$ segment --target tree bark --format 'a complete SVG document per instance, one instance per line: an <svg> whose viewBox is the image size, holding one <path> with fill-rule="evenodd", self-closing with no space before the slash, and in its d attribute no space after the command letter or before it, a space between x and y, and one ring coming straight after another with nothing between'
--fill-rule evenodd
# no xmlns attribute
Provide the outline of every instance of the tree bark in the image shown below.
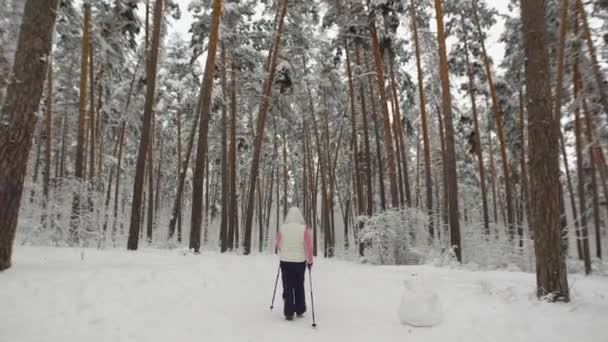
<svg viewBox="0 0 608 342"><path fill-rule="evenodd" d="M429 216L429 236L430 240L434 239L433 213L434 209L433 204L433 190L431 165L430 148L431 150L428 132L428 128L426 108L426 100L424 92L424 77L421 60L421 56L418 32L418 22L415 0L411 0L411 6L412 12L411 16L412 26L412 32L414 36L416 63L418 82L419 103L420 111L422 135L423 135L423 148L425 171L426 208Z"/></svg>
<svg viewBox="0 0 608 342"><path fill-rule="evenodd" d="M546 37L545 0L521 0L521 11L526 61L526 69L527 107L529 115L529 131L531 203L532 210L531 223L536 234L534 242L536 259L537 281L537 296L553 300L569 301L569 292L565 256L562 252L562 238L560 229L559 162L559 120L551 110L551 89L546 85L551 84L548 49Z"/></svg>
<svg viewBox="0 0 608 342"><path fill-rule="evenodd" d="M382 153L381 148L381 140L378 125L378 117L377 113L376 106L373 84L373 77L371 74L371 69L368 62L369 57L365 52L365 63L366 69L370 74L368 78L369 93L372 111L372 120L374 128L375 139L376 145L376 156L378 167L378 184L380 196L380 202L382 210L386 210L386 199L384 181L384 170Z"/></svg>
<svg viewBox="0 0 608 342"><path fill-rule="evenodd" d="M228 154L227 151L228 147L227 134L228 129L226 105L223 105L221 111L221 169L222 179L221 210L220 233L220 250L222 253L226 252L228 248L227 244L228 234L228 202L229 190ZM225 49L222 43L221 50L221 60L220 64L221 80L221 89L223 98L227 100L228 99L227 88L226 53Z"/></svg>
<svg viewBox="0 0 608 342"><path fill-rule="evenodd" d="M151 50L146 61L146 97L144 107L144 112L142 136L139 143L133 194L131 215L127 248L129 250L137 250L138 246L141 221L141 214L146 158L149 149L155 99L157 62L160 40L160 34L163 15L163 0L156 0L154 8L153 28L152 37Z"/></svg>
<svg viewBox="0 0 608 342"><path fill-rule="evenodd" d="M85 175L84 176L85 159L85 126L86 114L88 65L89 43L89 38L91 22L91 11L90 4L88 1L84 3L84 17L81 55L79 108L77 140L75 164L75 178L83 182ZM79 220L81 208L81 200L78 188L74 193L70 225L68 244L73 245L78 244L78 240Z"/></svg>
<svg viewBox="0 0 608 342"><path fill-rule="evenodd" d="M602 72L599 65L595 48L593 42L586 11L583 4L582 0L576 0L577 17L579 17L583 27L583 32L590 58L594 77L602 106L607 116L608 114L608 94L606 91L605 83Z"/></svg>
<svg viewBox="0 0 608 342"><path fill-rule="evenodd" d="M233 54L232 61L231 105L230 139L229 162L230 182L229 186L230 192L229 203L230 209L230 213L228 235L228 249L232 251L234 236L238 229L238 209L237 198L236 175L237 170L236 147L236 136L237 114L237 99L236 95L237 83L237 66L235 57Z"/></svg>
<svg viewBox="0 0 608 342"><path fill-rule="evenodd" d="M52 38L56 16L57 0L28 0L25 4L12 72L13 76L8 85L0 118L0 271L7 269L11 266L12 246L14 241L23 190L23 184L27 166L27 160L32 142L32 135L37 121L36 114L38 110L43 91L49 56L52 48Z"/></svg>
<svg viewBox="0 0 608 342"><path fill-rule="evenodd" d="M369 16L369 29L372 42L372 47L374 54L377 81L380 98L381 109L383 117L384 129L384 144L387 160L387 164L391 196L391 206L394 208L398 208L400 204L395 159L395 152L393 146L393 137L392 137L387 98L385 86L385 80L383 68L383 63L378 40L375 22L375 16L373 10Z"/></svg>
<svg viewBox="0 0 608 342"><path fill-rule="evenodd" d="M220 22L222 4L222 0L214 0L214 4L212 17L207 60L199 96L201 103L201 117L200 121L197 152L193 183L191 225L189 248L194 250L195 254L200 252L202 216L203 208L203 189L205 162L208 158L207 153L207 138L209 126L214 74Z"/></svg>
<svg viewBox="0 0 608 342"><path fill-rule="evenodd" d="M260 157L264 135L264 130L266 122L266 117L269 105L269 100L272 94L272 88L280 46L280 42L284 25L284 19L287 13L288 4L288 0L283 0L283 4L280 8L280 14L278 20L278 26L275 32L272 46L269 51L268 62L268 72L267 77L263 84L264 91L262 95L258 113L256 132L251 170L249 176L249 187L247 203L248 203L245 215L244 238L243 246L245 255L250 254L251 250L252 223L253 217L255 184L259 173L259 169Z"/></svg>
<svg viewBox="0 0 608 342"><path fill-rule="evenodd" d="M490 235L489 224L489 219L485 173L482 148L477 106L476 99L476 86L473 72L469 58L468 37L465 37L464 45L465 47L465 56L469 90L469 94L470 98L474 124L475 144L474 150L478 163L478 169L480 180L480 188L482 199L482 211L484 227L484 232L486 235ZM462 29L466 30L465 24ZM464 24L464 16L462 20Z"/></svg>
<svg viewBox="0 0 608 342"><path fill-rule="evenodd" d="M460 227L458 197L457 169L456 164L456 154L454 136L454 131L452 115L450 87L445 32L443 20L442 0L435 0L436 22L437 20L440 69L442 96L442 112L444 120L446 148L446 162L448 178L448 191L450 226L450 244L458 261L462 263L462 256L460 236Z"/></svg>
<svg viewBox="0 0 608 342"><path fill-rule="evenodd" d="M509 168L509 164L503 126L503 113L499 104L488 57L485 46L485 39L481 27L478 12L477 0L473 0L473 15L482 51L482 56L492 103L492 107L495 117L495 126L500 145L500 151L503 169L503 174L505 186L507 217L507 224L510 237L512 240L515 234L513 202L511 177ZM520 240L523 237L519 236Z"/></svg>

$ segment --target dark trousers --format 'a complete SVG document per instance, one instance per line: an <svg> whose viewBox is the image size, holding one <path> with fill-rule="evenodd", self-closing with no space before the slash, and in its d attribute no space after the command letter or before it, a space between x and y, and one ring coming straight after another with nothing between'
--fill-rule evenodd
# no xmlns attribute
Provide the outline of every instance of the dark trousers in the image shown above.
<svg viewBox="0 0 608 342"><path fill-rule="evenodd" d="M289 262L281 261L280 264L283 287L284 311L285 316L293 316L294 314L303 314L306 310L304 281L306 266L306 262Z"/></svg>

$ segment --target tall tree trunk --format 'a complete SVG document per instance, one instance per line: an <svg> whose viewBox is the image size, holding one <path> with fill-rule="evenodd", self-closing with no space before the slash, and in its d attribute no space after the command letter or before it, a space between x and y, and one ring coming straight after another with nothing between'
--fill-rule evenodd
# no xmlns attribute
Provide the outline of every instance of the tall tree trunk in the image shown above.
<svg viewBox="0 0 608 342"><path fill-rule="evenodd" d="M89 150L88 154L89 162L89 179L92 185L95 181L95 170L96 172L95 163L96 135L96 126L97 122L95 112L95 75L94 68L95 70L94 57L94 48L92 42L89 45L89 107L88 117L89 116L89 142Z"/></svg>
<svg viewBox="0 0 608 342"><path fill-rule="evenodd" d="M560 131L560 143L562 158L564 163L564 167L566 178L566 184L570 201L572 213L574 229L577 240L577 250L579 259L584 260L589 253L585 253L584 251L588 252L588 248L584 249L583 245L582 230L580 226L579 213L577 208L572 179L570 171L570 164L568 160L563 134ZM586 245L588 246L588 242Z"/></svg>
<svg viewBox="0 0 608 342"><path fill-rule="evenodd" d="M446 158L446 146L445 137L444 122L441 110L437 104L436 112L437 110L438 121L439 125L438 125L440 141L441 148L440 149L442 168L442 176L443 196L442 221L446 226L449 222L448 212L449 208L449 190L447 184L447 180L448 176ZM440 230L437 232L440 233Z"/></svg>
<svg viewBox="0 0 608 342"><path fill-rule="evenodd" d="M574 88L579 91L583 91L582 99L576 109L580 111L580 103L582 102L585 119L587 141L586 141L589 147L590 167L589 173L591 174L591 187L593 202L593 212L595 228L596 241L596 255L600 260L602 257L602 250L600 226L599 198L598 193L597 176L595 172L595 159L594 159L590 149L594 142L593 133L593 123L590 117L586 104L582 79L579 67L579 59L578 54L575 56L574 75ZM581 12L580 14L581 8L577 6L577 9L575 15L575 23L574 32L576 36L578 34ZM588 47L594 57L592 41L588 40ZM596 81L602 81L601 77L598 79L596 74ZM597 72L597 70L594 65L594 72ZM599 96L606 96L603 93ZM608 107L604 107L604 109L608 109ZM586 33L588 28L587 26Z"/></svg>
<svg viewBox="0 0 608 342"><path fill-rule="evenodd" d="M45 166L43 176L43 195L44 199L43 204L46 209L49 199L49 193L51 176L52 154L53 121L53 81L52 58L49 57L48 73L46 91L47 91L46 98L46 107L45 130L44 128L45 136Z"/></svg>
<svg viewBox="0 0 608 342"><path fill-rule="evenodd" d="M152 240L154 221L154 196L155 192L154 185L154 162L155 136L156 127L155 120L155 112L153 109L152 116L152 125L150 135L150 142L148 150L147 171L148 196L147 213L147 222L146 238L148 243L151 244Z"/></svg>
<svg viewBox="0 0 608 342"><path fill-rule="evenodd" d="M419 44L417 16L415 0L411 0L411 11L412 32L414 36L417 74L418 80L419 102L421 121L421 126L423 138L423 142L425 173L426 207L429 217L429 238L434 240L433 211L433 191L430 149L431 149L429 140L426 107L426 100L424 92L424 77L421 60L420 44Z"/></svg>
<svg viewBox="0 0 608 342"><path fill-rule="evenodd" d="M384 144L387 160L387 164L391 195L391 205L394 209L399 207L399 196L397 174L395 160L395 152L392 145L393 143L387 98L385 86L385 80L383 68L383 63L377 35L374 12L372 11L370 14L368 22L374 55L378 88L379 92L384 125Z"/></svg>
<svg viewBox="0 0 608 342"><path fill-rule="evenodd" d="M6 91L6 95L0 116L0 122L6 123L0 127L0 271L7 269L11 266L12 247L14 240L23 190L23 184L27 166L27 160L32 142L32 136L36 123L36 117L43 91L48 62L47 58L50 55L58 0L27 0L24 7L22 20L12 72L12 77Z"/></svg>
<svg viewBox="0 0 608 342"><path fill-rule="evenodd" d="M371 70L368 62L369 58L366 52L365 55L365 63L366 69L370 75L368 77L368 82L372 112L372 120L374 128L376 147L376 156L378 167L378 172L380 199L382 211L386 209L386 199L384 181L384 167L382 154L381 147L381 140L377 120L378 122L378 116L376 108L376 99L374 94L373 81L373 77L370 72Z"/></svg>
<svg viewBox="0 0 608 342"><path fill-rule="evenodd" d="M490 165L491 181L492 191L493 213L493 218L495 223L498 223L498 208L497 199L496 176L496 172L494 154L494 150L492 142L491 132L489 130L487 137L488 143L488 148L490 152Z"/></svg>
<svg viewBox="0 0 608 342"><path fill-rule="evenodd" d="M66 113L63 114L62 120L63 124L62 125L62 132L60 156L60 161L59 172L58 177L63 180L66 176L66 170L65 163L66 165L67 141L67 137L69 126L69 121Z"/></svg>
<svg viewBox="0 0 608 342"><path fill-rule="evenodd" d="M207 153L208 148L207 143L211 105L216 56L218 41L222 2L221 0L214 0L214 4L212 17L207 60L206 64L199 96L201 103L201 117L200 121L197 152L193 183L191 225L189 248L194 250L195 254L200 252L203 204L202 202L205 162L208 158Z"/></svg>
<svg viewBox="0 0 608 342"><path fill-rule="evenodd" d="M84 155L85 151L85 126L86 114L88 66L89 42L89 38L91 22L91 11L90 4L88 1L84 3L84 13L83 32L81 46L80 88L78 126L75 166L75 178L81 181L84 180L84 176L85 159ZM74 193L73 199L68 244L73 245L78 244L79 240L78 234L80 213L81 209L81 200L78 188Z"/></svg>
<svg viewBox="0 0 608 342"><path fill-rule="evenodd" d="M176 173L176 177L178 180L178 184L180 179L182 171L182 132L181 115L181 111L176 113L177 119L176 117L177 125L177 144L176 148L177 160L176 167L177 165ZM178 209L176 215L178 235L178 242L181 242L182 220L183 214L182 216L182 211L183 197L180 197L179 202ZM197 129L193 129L194 131Z"/></svg>
<svg viewBox="0 0 608 342"><path fill-rule="evenodd" d="M510 173L508 157L503 125L503 113L499 104L489 60L485 46L485 37L482 31L478 11L477 0L473 0L473 14L482 51L482 57L483 61L490 94L492 102L492 107L495 117L495 126L500 145L500 151L503 169L503 174L505 186L507 217L507 224L510 238L514 240L515 230L513 203L511 177ZM520 240L523 237L519 236Z"/></svg>
<svg viewBox="0 0 608 342"><path fill-rule="evenodd" d="M523 196L523 202L526 221L529 226L530 220L530 200L529 183L528 179L526 151L525 136L525 130L526 122L524 118L524 103L523 92L520 88L519 94L520 134L521 155L520 159L521 177L521 187ZM534 236L533 231L531 228L529 233L531 238Z"/></svg>
<svg viewBox="0 0 608 342"><path fill-rule="evenodd" d="M596 171L597 169L597 162L593 156L592 149L595 139L593 134L594 126L587 107L585 98L583 96L583 110L585 118L586 133L588 148L588 153L591 160L589 173L591 174L592 183L593 207L596 241L596 257L602 260L601 228L598 183ZM577 81L582 89L582 82L579 72Z"/></svg>
<svg viewBox="0 0 608 342"><path fill-rule="evenodd" d="M353 75L351 65L350 51L346 37L344 40L344 46L346 54L346 61L349 89L349 94L351 109L351 140L353 165L352 163L354 189L357 201L357 214L362 216L365 212L365 205L363 201L363 196L362 181L360 175L360 167L361 167L359 159L360 154L358 146L358 140L355 98L355 88L353 80ZM345 250L348 250L349 246L348 237L348 224L345 222L344 226L345 230L345 235L344 239L345 243Z"/></svg>
<svg viewBox="0 0 608 342"><path fill-rule="evenodd" d="M583 33L589 54L591 61L591 65L596 86L599 93L600 102L607 116L608 114L608 94L606 90L606 85L597 57L596 50L594 46L586 11L582 0L576 0L577 19L579 16L581 24L582 22Z"/></svg>
<svg viewBox="0 0 608 342"><path fill-rule="evenodd" d="M591 274L591 263L589 243L589 236L587 224L587 210L585 184L584 163L582 129L582 124L580 114L580 107L576 106L574 113L575 145L577 164L578 189L580 213L580 223L582 238L585 272L587 275ZM580 97L580 91L578 84L574 83L574 97L577 103ZM574 74L578 74L578 67L575 63L574 70ZM559 115L555 117L560 117Z"/></svg>
<svg viewBox="0 0 608 342"><path fill-rule="evenodd" d="M450 231L450 245L454 252L458 261L462 263L462 255L460 237L460 230L457 177L456 156L454 137L454 129L452 119L452 115L450 86L445 33L443 19L442 0L435 0L435 7L438 33L438 37L440 68L442 95L442 111L445 129L446 155L446 165L448 177L447 181L449 205Z"/></svg>
<svg viewBox="0 0 608 342"><path fill-rule="evenodd" d="M555 117L551 107L551 89L546 85L551 84L548 49L546 39L545 0L521 0L523 29L526 63L527 106L529 115L529 144L531 199L532 208L531 223L536 234L534 242L536 259L537 281L537 296L555 300L569 301L569 293L565 257L562 252L562 238L560 229L559 186L559 119Z"/></svg>
<svg viewBox="0 0 608 342"><path fill-rule="evenodd" d="M410 188L408 158L405 145L404 133L401 124L401 117L400 108L397 85L394 69L394 53L391 49L388 54L391 85L395 107L393 118L395 130L395 140L399 147L398 150L400 154L403 186L405 194L405 203L408 207L412 207L411 190Z"/></svg>
<svg viewBox="0 0 608 342"><path fill-rule="evenodd" d="M120 192L120 185L122 166L124 139L126 128L126 121L123 121L120 130L120 137L118 153L118 158L116 170L116 184L114 194L113 220L112 236L114 236L117 230L118 206L118 199ZM121 233L122 231L122 222L121 224Z"/></svg>
<svg viewBox="0 0 608 342"><path fill-rule="evenodd" d="M269 51L268 62L268 73L263 85L263 92L257 118L256 134L255 138L253 156L249 178L249 189L247 203L247 209L245 215L244 238L244 255L250 254L251 248L252 223L253 217L255 184L259 173L259 169L260 157L264 135L264 130L266 122L266 117L269 105L269 100L272 94L272 88L280 46L280 42L284 25L284 19L287 13L288 4L288 0L283 0L282 6L279 8L280 14L278 18L278 26L274 34L273 43Z"/></svg>
<svg viewBox="0 0 608 342"><path fill-rule="evenodd" d="M175 197L172 209L168 232L168 239L171 239L175 233L175 228L177 220L181 215L183 199L183 196L185 181L193 149L196 134L200 117L200 99L197 108L194 114L194 119L188 139L188 143L186 149L186 154L181 165L176 192L176 197ZM178 234L178 242L181 242L181 228L179 227Z"/></svg>
<svg viewBox="0 0 608 342"><path fill-rule="evenodd" d="M365 207L367 216L371 217L373 213L373 197L372 178L371 153L369 133L366 101L365 82L362 75L358 75L359 83L359 93L361 105L363 128L363 132L365 155L365 163L366 201ZM359 67L360 72L363 73L363 67L360 56L360 48L358 44L356 44L356 63ZM356 239L356 242L359 247L359 256L364 256L364 251L365 245ZM359 226L358 231L363 227Z"/></svg>
<svg viewBox="0 0 608 342"><path fill-rule="evenodd" d="M230 194L229 201L230 213L228 235L228 249L232 251L234 236L238 229L238 209L237 198L236 175L237 168L236 151L236 136L237 114L237 100L236 96L237 82L237 71L236 58L233 54L232 60L231 104L230 140L229 160L230 184L229 183Z"/></svg>
<svg viewBox="0 0 608 342"><path fill-rule="evenodd" d="M160 35L163 13L163 0L156 0L154 8L153 28L151 50L146 61L146 97L144 107L144 112L142 136L140 140L136 165L131 215L127 248L129 250L137 250L138 246L141 221L141 214L146 158L149 149L155 99L157 62L160 42Z"/></svg>
<svg viewBox="0 0 608 342"><path fill-rule="evenodd" d="M471 106L473 115L475 140L474 141L475 145L473 149L477 158L478 164L478 169L480 180L480 188L482 199L482 211L484 227L484 232L486 235L490 235L489 224L489 218L486 187L485 172L482 149L477 106L476 99L476 86L473 72L469 58L468 37L465 37L464 45L465 47L465 56L467 73L469 90L469 94L471 102ZM466 30L466 26L463 24L463 30ZM463 23L465 19L464 20L464 15L461 19Z"/></svg>
<svg viewBox="0 0 608 342"><path fill-rule="evenodd" d="M221 207L220 238L220 251L223 253L227 251L228 227L228 210L229 182L228 159L228 155L227 151L228 147L227 134L228 127L227 120L227 110L225 104L221 110L221 166L222 182ZM223 99L228 99L227 88L226 53L226 51L222 43L221 50L221 60L220 64L221 80L221 88Z"/></svg>

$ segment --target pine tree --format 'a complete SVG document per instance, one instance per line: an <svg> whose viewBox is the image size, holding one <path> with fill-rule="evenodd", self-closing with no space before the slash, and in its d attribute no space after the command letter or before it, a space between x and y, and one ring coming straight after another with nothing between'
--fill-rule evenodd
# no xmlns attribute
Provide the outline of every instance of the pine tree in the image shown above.
<svg viewBox="0 0 608 342"><path fill-rule="evenodd" d="M57 11L58 0L28 0L25 4L12 73L14 77L9 81L4 104L0 113L0 223L0 271L9 268L11 264L12 247L16 229L23 190L23 183L26 172L28 155L31 148L33 134L37 119L36 115L42 95L48 67L52 44L52 39Z"/></svg>

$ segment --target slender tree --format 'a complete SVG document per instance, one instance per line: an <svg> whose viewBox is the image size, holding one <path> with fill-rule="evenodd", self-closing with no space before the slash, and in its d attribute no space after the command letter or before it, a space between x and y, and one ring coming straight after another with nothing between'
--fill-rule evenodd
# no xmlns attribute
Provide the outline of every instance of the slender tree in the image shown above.
<svg viewBox="0 0 608 342"><path fill-rule="evenodd" d="M264 131L270 98L272 94L272 89L280 47L280 43L284 25L284 19L287 13L288 5L288 0L283 0L282 5L278 8L277 17L278 26L275 31L272 45L269 51L267 63L267 76L263 83L263 90L257 118L253 155L249 177L249 185L247 201L246 214L245 212L243 251L245 255L250 254L255 193L256 180L259 174L260 157L264 135Z"/></svg>
<svg viewBox="0 0 608 342"><path fill-rule="evenodd" d="M84 10L83 29L81 47L80 86L79 109L75 168L74 174L77 179L82 181L85 177L84 169L86 160L85 157L85 124L86 116L87 88L89 49L90 45L89 40L91 20L91 11L90 4L88 1L84 3ZM75 190L73 199L70 225L70 233L69 244L73 245L78 243L78 238L79 220L81 208L81 197L79 191Z"/></svg>
<svg viewBox="0 0 608 342"><path fill-rule="evenodd" d="M438 33L439 58L440 62L441 91L442 95L442 112L444 123L446 152L445 157L447 176L450 234L450 243L459 262L462 262L462 255L460 237L460 227L458 197L458 185L453 121L452 120L452 109L447 55L445 31L443 19L442 0L435 0L435 8Z"/></svg>
<svg viewBox="0 0 608 342"><path fill-rule="evenodd" d="M207 153L207 135L209 126L214 74L219 33L219 29L222 7L222 0L214 0L207 59L199 96L200 105L200 120L197 150L193 182L192 197L191 228L189 246L196 253L200 253L202 216L203 212L203 190L205 162L208 158Z"/></svg>
<svg viewBox="0 0 608 342"><path fill-rule="evenodd" d="M146 96L144 108L144 112L142 136L139 145L136 165L129 234L127 248L129 250L138 250L139 234L141 225L143 188L144 186L144 177L146 165L146 155L149 153L153 114L155 102L156 78L157 63L160 43L161 24L163 19L163 0L156 0L154 7L154 12L152 38L150 50L147 55L146 62Z"/></svg>

